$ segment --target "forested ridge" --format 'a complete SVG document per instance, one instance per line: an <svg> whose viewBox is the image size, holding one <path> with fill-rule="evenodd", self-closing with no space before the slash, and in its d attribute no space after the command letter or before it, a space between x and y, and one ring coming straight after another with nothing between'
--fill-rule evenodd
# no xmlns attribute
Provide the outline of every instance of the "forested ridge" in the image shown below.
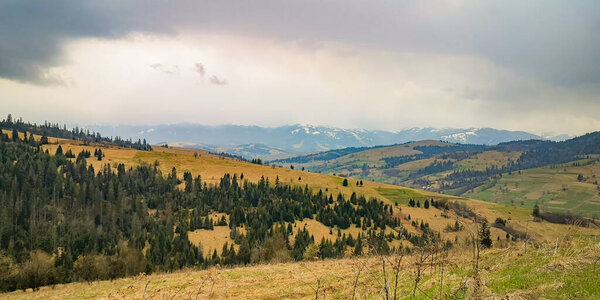
<svg viewBox="0 0 600 300"><path fill-rule="evenodd" d="M5 120L0 121L0 129L10 130L8 131L26 132L38 135L42 137L42 143L47 143L47 137L51 137L75 140L81 141L85 144L94 143L108 143L123 147L138 149L138 150L151 151L152 149L151 145L147 144L146 140L139 140L134 142L130 139L126 140L118 136L114 137L115 138L101 136L100 133L94 132L77 127L70 129L72 130L67 129L66 125L61 126L57 123L52 123L46 122L42 125L34 124L22 121L22 119L14 120L10 113Z"/></svg>
<svg viewBox="0 0 600 300"><path fill-rule="evenodd" d="M360 155L360 149L354 148L335 150L335 153L344 153L348 151L360 159L346 159L325 161L320 164L315 164L317 157L327 157L332 151L313 154L289 159L304 162L311 162L310 169L314 172L323 172L394 184L423 188L438 192L446 192L456 195L460 195L501 178L503 174L509 174L523 170L562 164L588 158L593 155L600 154L600 132L594 132L560 142L537 140L513 141L492 146L460 144L413 146L411 149L419 152L403 155L382 156L387 152L382 150L381 158L371 159L366 155ZM389 154L394 153L394 147L390 147ZM496 157L496 161L489 157ZM406 143L407 148L411 145ZM473 166L480 163L478 167Z"/></svg>
<svg viewBox="0 0 600 300"><path fill-rule="evenodd" d="M323 161L332 160L339 157L350 154L367 150L380 148L388 146L374 146L372 147L350 147L339 149L335 149L306 155L298 156L293 157L284 159L273 160L272 163L305 163L313 161Z"/></svg>
<svg viewBox="0 0 600 300"><path fill-rule="evenodd" d="M388 242L394 239L409 239L415 246L435 237L421 221L421 235L408 234L392 212L392 207L380 201L353 194L348 200L341 194L336 196L304 187L292 186L264 178L254 184L235 175L225 174L218 185L206 185L200 176L193 177L188 171L179 177L175 168L168 174L162 174L157 164L132 167L105 165L98 171L85 162L90 153L81 153L75 158L69 158L60 151L53 155L41 149L41 144L32 139L22 140L15 133L12 138L0 133L0 251L0 290L6 291L81 280L107 279L135 275L141 272L168 271L187 267L202 268L217 264L229 265L316 258L341 257L349 251L358 256L370 248L380 252L391 252ZM211 229L215 226L229 226L236 246L225 244L221 252L205 253L203 248L190 243L188 232L197 229ZM318 241L304 228L294 228L291 223L304 218L315 218L326 225L343 229L354 226L362 228L364 233L356 236L338 234L336 241L324 240ZM208 217L213 212L227 213L229 219L213 220ZM385 227L393 227L396 233L384 234Z"/></svg>
<svg viewBox="0 0 600 300"><path fill-rule="evenodd" d="M458 189L457 195L486 183L490 179L505 173L509 173L527 169L570 162L579 159L591 154L600 154L600 132L594 132L562 142L540 141L534 141L514 142L501 144L492 149L504 150L513 149L526 150L516 161L510 161L506 166L493 166L481 171L473 170L465 170L455 171L444 178L451 183L444 188L453 189Z"/></svg>

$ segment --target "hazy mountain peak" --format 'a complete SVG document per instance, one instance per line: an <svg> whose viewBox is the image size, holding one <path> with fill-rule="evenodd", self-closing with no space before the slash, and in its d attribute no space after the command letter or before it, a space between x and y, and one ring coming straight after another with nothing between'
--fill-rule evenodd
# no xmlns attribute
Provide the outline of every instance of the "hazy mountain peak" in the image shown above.
<svg viewBox="0 0 600 300"><path fill-rule="evenodd" d="M350 147L365 147L405 143L410 141L429 140L439 140L455 143L492 145L508 141L538 139L548 139L548 136L542 136L520 131L512 131L489 128L446 128L416 127L395 131L371 130L358 128L346 129L329 126L321 126L309 124L297 124L275 127L269 127L234 125L209 126L196 124L174 124L172 125L142 126L90 126L89 129L101 132L105 135L137 139L146 139L149 143L184 142L188 145L214 150L225 151L248 157L260 157L269 159L271 153L276 153L278 157L286 153L291 154L308 153ZM241 145L260 145L261 151L257 152L255 148L247 149Z"/></svg>

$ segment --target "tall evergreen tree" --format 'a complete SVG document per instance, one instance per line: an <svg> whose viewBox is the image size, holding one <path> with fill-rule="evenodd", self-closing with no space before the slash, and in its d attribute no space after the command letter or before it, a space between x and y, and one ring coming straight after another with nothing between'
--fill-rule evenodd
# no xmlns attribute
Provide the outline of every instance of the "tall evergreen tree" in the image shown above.
<svg viewBox="0 0 600 300"><path fill-rule="evenodd" d="M482 246L486 248L490 248L492 246L492 242L490 230L487 220L483 220L480 227L479 236L480 242Z"/></svg>

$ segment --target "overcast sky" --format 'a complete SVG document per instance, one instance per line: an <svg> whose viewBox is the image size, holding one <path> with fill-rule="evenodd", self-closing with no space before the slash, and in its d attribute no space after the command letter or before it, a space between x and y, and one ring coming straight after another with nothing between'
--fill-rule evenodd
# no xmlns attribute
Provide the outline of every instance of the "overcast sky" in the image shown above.
<svg viewBox="0 0 600 300"><path fill-rule="evenodd" d="M186 122L206 124L247 124L267 126L301 123L342 127L393 130L410 127L491 127L504 129L577 134L600 130L600 1L517 1L366 1L344 0L312 1L192 1L0 0L0 110L36 122L47 120L72 124L157 124Z"/></svg>

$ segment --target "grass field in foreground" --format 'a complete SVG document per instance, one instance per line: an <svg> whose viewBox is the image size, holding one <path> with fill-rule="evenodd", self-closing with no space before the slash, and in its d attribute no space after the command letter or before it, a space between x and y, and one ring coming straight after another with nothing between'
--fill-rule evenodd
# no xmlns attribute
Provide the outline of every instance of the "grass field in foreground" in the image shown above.
<svg viewBox="0 0 600 300"><path fill-rule="evenodd" d="M215 268L200 271L188 270L167 274L145 275L117 280L88 283L74 283L42 288L38 291L19 291L0 295L3 299L208 299L344 299L352 298L353 294L359 299L381 299L385 293L380 257L370 257L241 267L229 269ZM600 246L598 238L566 236L557 243L544 243L535 248L530 245L526 246L521 242L512 244L506 248L496 248L483 251L480 260L480 298L509 297L513 299L598 299L600 295ZM474 296L473 263L469 248L458 248L439 256L431 266L429 260L423 267L423 275L415 299L438 299L441 289L443 298L454 294L462 298ZM399 299L409 298L414 284L417 256L405 256L400 265L398 292ZM390 273L391 264L387 264L388 290L394 291L394 275ZM465 290L458 289L464 284Z"/></svg>

